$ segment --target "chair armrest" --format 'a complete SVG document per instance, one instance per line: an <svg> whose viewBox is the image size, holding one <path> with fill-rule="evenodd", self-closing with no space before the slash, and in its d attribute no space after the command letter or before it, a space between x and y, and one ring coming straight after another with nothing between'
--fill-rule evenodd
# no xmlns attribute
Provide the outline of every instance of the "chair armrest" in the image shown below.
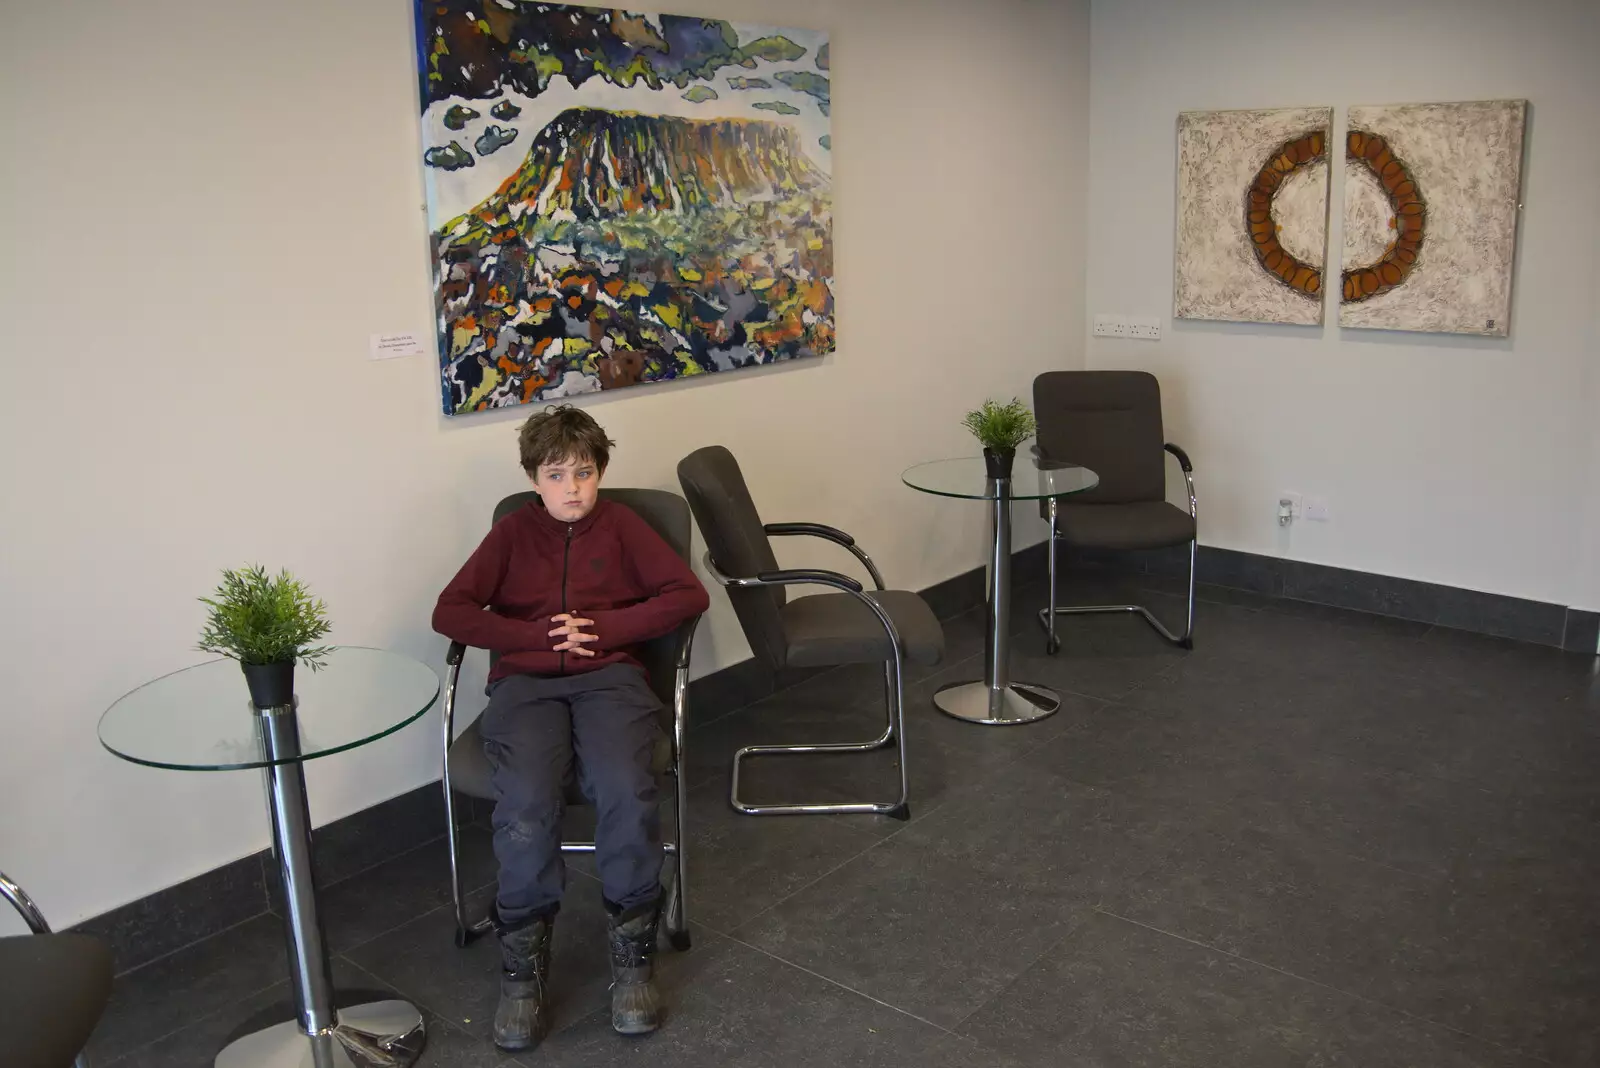
<svg viewBox="0 0 1600 1068"><path fill-rule="evenodd" d="M676 653L671 706L673 723L672 746L675 767L681 783L683 772L683 755L687 725L687 705L690 680L689 673L694 635L702 616L697 615L680 625L675 635L678 645Z"/></svg>
<svg viewBox="0 0 1600 1068"><path fill-rule="evenodd" d="M821 524L800 522L766 524L763 529L768 536L802 535L819 537L836 543L846 548L863 564L875 584L875 588L881 591L886 588L883 577L867 553L858 546L852 536L836 528Z"/></svg>
<svg viewBox="0 0 1600 1068"><path fill-rule="evenodd" d="M452 641L448 649L446 659L446 664L450 666L457 666L462 663L467 646L463 643L458 641Z"/></svg>
<svg viewBox="0 0 1600 1068"><path fill-rule="evenodd" d="M757 588L765 586L802 584L818 584L838 589L854 597L873 613L885 630L895 650L895 673L899 680L904 656L904 644L892 620L883 606L865 592L861 583L840 573L819 569L793 569L762 572L753 577L741 578L729 576L719 569L708 551L703 558L706 569L721 586L735 588Z"/></svg>
<svg viewBox="0 0 1600 1068"><path fill-rule="evenodd" d="M697 615L679 625L676 635L677 647L675 666L680 669L687 670L690 663L694 635L703 616Z"/></svg>
<svg viewBox="0 0 1600 1068"><path fill-rule="evenodd" d="M832 587L863 597L863 586L859 581L837 572L820 569L784 569L763 572L751 577L741 577L729 576L720 569L708 551L703 559L707 570L718 584L727 588L758 588L764 586L804 584L818 584Z"/></svg>
<svg viewBox="0 0 1600 1068"><path fill-rule="evenodd" d="M764 532L771 536L781 536L800 535L820 537L837 543L848 548L855 545L854 539L848 534L836 528L821 524L805 522L794 523L771 523L764 526Z"/></svg>
<svg viewBox="0 0 1600 1068"><path fill-rule="evenodd" d="M819 569L780 569L782 570L761 572L756 577L756 585L816 584L828 585L842 588L851 593L859 593L863 591L863 585L858 581L840 573Z"/></svg>
<svg viewBox="0 0 1600 1068"><path fill-rule="evenodd" d="M1177 445L1169 442L1164 445L1164 450L1176 457L1180 465L1185 481L1189 503L1189 510L1191 518L1197 518L1198 511L1193 474L1193 468L1189 458L1185 451Z"/></svg>

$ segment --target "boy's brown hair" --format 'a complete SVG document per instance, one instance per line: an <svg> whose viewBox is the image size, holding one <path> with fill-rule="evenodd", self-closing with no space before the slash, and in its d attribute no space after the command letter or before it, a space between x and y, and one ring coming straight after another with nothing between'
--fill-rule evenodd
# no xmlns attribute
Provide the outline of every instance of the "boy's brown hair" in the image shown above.
<svg viewBox="0 0 1600 1068"><path fill-rule="evenodd" d="M536 475L540 465L576 460L592 461L602 475L609 463L609 449L616 444L587 412L569 405L560 405L548 408L529 417L519 430L519 446L521 465L530 476Z"/></svg>

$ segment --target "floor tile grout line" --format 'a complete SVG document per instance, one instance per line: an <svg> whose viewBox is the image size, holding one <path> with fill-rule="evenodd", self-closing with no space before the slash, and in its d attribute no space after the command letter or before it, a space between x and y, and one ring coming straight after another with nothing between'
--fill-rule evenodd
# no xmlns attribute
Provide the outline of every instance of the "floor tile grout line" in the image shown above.
<svg viewBox="0 0 1600 1068"><path fill-rule="evenodd" d="M455 1026L451 1015L436 1008L416 992L388 979L368 968L341 951L330 956L372 978L389 988L420 1009L450 1023ZM449 907L442 905L436 912Z"/></svg>
<svg viewBox="0 0 1600 1068"><path fill-rule="evenodd" d="M156 964L160 963L177 954L193 948L213 939L232 932L241 927L258 920L265 916L281 917L270 909L266 909L204 936L171 950L120 973L114 974L114 980L121 980L134 976L141 971Z"/></svg>
<svg viewBox="0 0 1600 1068"><path fill-rule="evenodd" d="M1086 925L1093 914L1098 911L1098 906L1089 906L1081 919L1071 925L1058 939L1048 944L1036 955L1027 959L1025 963L1005 985L991 997L985 1000L966 1014L950 1029L952 1033L973 1041L979 1041L975 1036L963 1032L959 1029L978 1014L1001 998L1021 981L1034 966L1076 934ZM1140 874L1150 869L1146 868Z"/></svg>
<svg viewBox="0 0 1600 1068"><path fill-rule="evenodd" d="M1410 879L1428 882L1444 881L1452 884L1457 881L1454 872L1427 871L1399 866L1376 857L1348 851L1318 837L1312 840L1321 848L1330 853L1387 870ZM1404 774L1436 784L1477 791L1487 797L1498 798L1505 796L1495 790L1483 787L1469 775L1453 776L1430 770L1406 770ZM1131 701L1141 687L1137 687L1121 700L1099 698L1102 702L1149 715L1169 714L1170 710L1146 708ZM1055 773L1061 779L1093 788L1113 790L1133 777L1127 776L1112 782L1096 784ZM1327 756L1344 759L1335 751L1317 747L1314 752ZM1270 831L1264 824L1253 823L1257 830ZM1386 769L1381 767L1377 770L1398 772L1403 769ZM1143 796L1137 791L1129 791L1130 796ZM1063 739L1071 734L1062 734Z"/></svg>
<svg viewBox="0 0 1600 1068"><path fill-rule="evenodd" d="M113 1068L117 1065L130 1063L133 1056L173 1037L203 1022L235 1008L256 997L280 983L287 981L287 976L254 989L206 1013L188 1020L181 1025L126 1050L115 1059L105 1062L107 1068ZM93 1061L98 1063L101 1058L95 1057Z"/></svg>
<svg viewBox="0 0 1600 1068"><path fill-rule="evenodd" d="M828 976L731 935L725 935L732 941L774 961L819 979L837 988L889 1009L894 1012L927 1025L949 1036L962 1037L949 1028L859 990Z"/></svg>
<svg viewBox="0 0 1600 1068"><path fill-rule="evenodd" d="M419 850L447 839L447 833L444 829L424 841L418 842L399 852L390 854L382 859L349 874L331 883L325 885L319 882L316 890L321 895L356 877L366 874L378 868L413 854ZM434 780L432 784L423 784L437 786L438 780ZM268 911L277 913L269 904ZM271 888L269 884L268 891L270 903Z"/></svg>
<svg viewBox="0 0 1600 1068"><path fill-rule="evenodd" d="M732 926L734 930L755 921L786 901L807 890L829 876L890 840L898 834L898 830L893 834L875 839L858 851L846 857L831 868L779 898L769 903L765 908ZM721 935L732 938L731 932L700 920L695 922L699 922ZM692 892L692 881L690 887Z"/></svg>
<svg viewBox="0 0 1600 1068"><path fill-rule="evenodd" d="M1499 1051L1529 1058L1540 1063L1553 1063L1542 1057L1509 1047L1493 1040L1414 1013L1394 1005L1350 991L1226 949L1122 915L1100 906L1095 906L1094 911L1113 919L1134 925L1160 935L1178 940L1273 972L1403 1016L1409 1019L1465 1037Z"/></svg>
<svg viewBox="0 0 1600 1068"><path fill-rule="evenodd" d="M329 951L334 955L343 955L348 952L357 950L380 938L388 935L442 909L454 910L453 902L445 902L429 908L359 941ZM471 897L494 885L497 880L491 879L483 883L470 887L463 887L463 904ZM587 877L582 871L572 873Z"/></svg>

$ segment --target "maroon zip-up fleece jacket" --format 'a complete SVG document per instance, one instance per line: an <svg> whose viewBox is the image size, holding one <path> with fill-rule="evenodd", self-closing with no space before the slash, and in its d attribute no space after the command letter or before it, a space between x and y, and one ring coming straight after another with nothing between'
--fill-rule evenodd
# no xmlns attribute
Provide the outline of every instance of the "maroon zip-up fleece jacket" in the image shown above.
<svg viewBox="0 0 1600 1068"><path fill-rule="evenodd" d="M579 674L617 663L640 664L634 651L641 643L666 634L709 607L707 592L687 564L644 520L624 505L602 499L586 517L570 524L551 517L538 502L532 502L499 520L439 597L432 619L434 629L452 640L501 653L489 681L518 673L546 676ZM565 638L549 636L552 616L565 613L592 620L592 657L552 649Z"/></svg>

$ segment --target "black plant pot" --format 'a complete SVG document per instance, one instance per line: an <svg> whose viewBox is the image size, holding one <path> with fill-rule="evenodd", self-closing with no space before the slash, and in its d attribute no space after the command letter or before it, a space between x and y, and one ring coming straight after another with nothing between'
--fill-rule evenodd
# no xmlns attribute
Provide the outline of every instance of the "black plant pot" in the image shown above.
<svg viewBox="0 0 1600 1068"><path fill-rule="evenodd" d="M1016 449L1010 449L998 450L984 447L983 452L987 476L994 479L1007 479L1011 478Z"/></svg>
<svg viewBox="0 0 1600 1068"><path fill-rule="evenodd" d="M263 665L241 664L253 703L259 710L292 704L294 693L294 673L295 661L291 659Z"/></svg>

